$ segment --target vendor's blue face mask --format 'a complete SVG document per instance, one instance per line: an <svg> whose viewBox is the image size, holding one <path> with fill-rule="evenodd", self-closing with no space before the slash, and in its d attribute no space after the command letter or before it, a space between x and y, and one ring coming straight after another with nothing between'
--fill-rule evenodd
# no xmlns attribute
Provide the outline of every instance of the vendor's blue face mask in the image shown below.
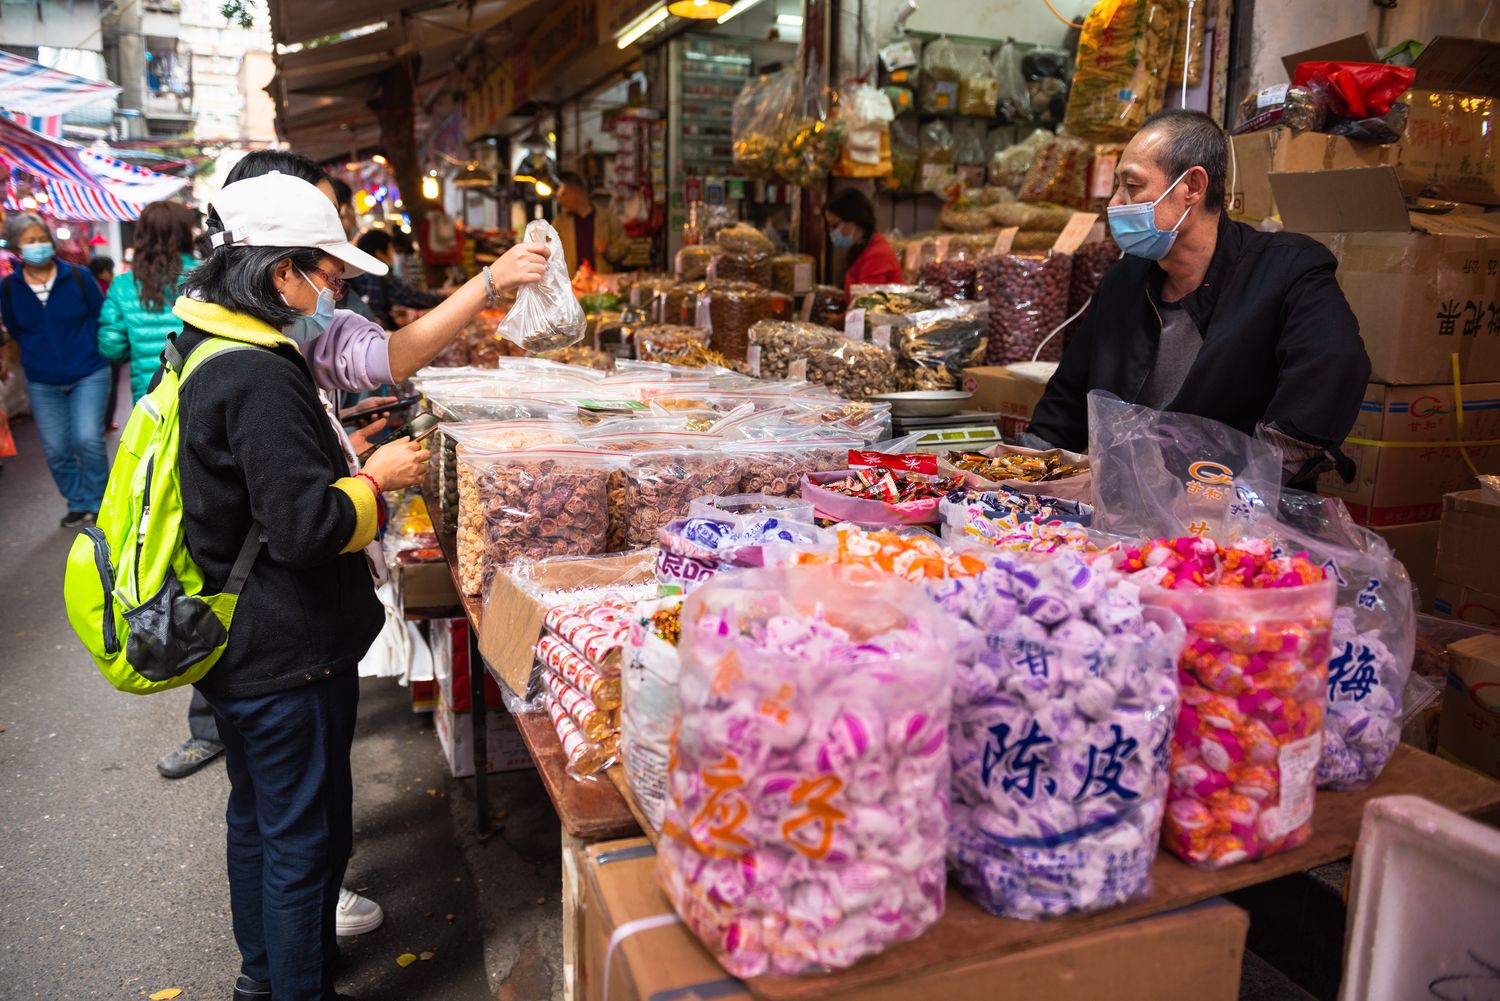
<svg viewBox="0 0 1500 1001"><path fill-rule="evenodd" d="M836 247L843 249L851 248L855 242L854 236L845 232L841 227L832 230L829 235L830 242Z"/></svg>
<svg viewBox="0 0 1500 1001"><path fill-rule="evenodd" d="M304 346L322 336L328 328L334 316L335 302L331 291L325 288L319 290L317 304L313 314L300 316L282 330L283 334L300 346ZM311 286L317 288L299 269L298 274Z"/></svg>
<svg viewBox="0 0 1500 1001"><path fill-rule="evenodd" d="M1153 202L1108 207L1107 213L1111 235L1124 253L1152 261L1159 261L1169 252L1174 243L1180 227L1190 209L1186 209L1172 229L1167 231L1159 230L1155 220L1155 209L1159 202L1167 196L1186 175L1186 170Z"/></svg>

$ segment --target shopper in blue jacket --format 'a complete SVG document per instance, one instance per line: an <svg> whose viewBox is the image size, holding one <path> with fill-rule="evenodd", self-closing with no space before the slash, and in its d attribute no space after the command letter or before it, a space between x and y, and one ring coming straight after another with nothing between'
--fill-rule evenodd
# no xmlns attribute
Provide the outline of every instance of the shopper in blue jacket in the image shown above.
<svg viewBox="0 0 1500 1001"><path fill-rule="evenodd" d="M53 235L41 218L30 213L11 217L6 243L21 257L21 268L0 281L0 319L19 345L34 416L52 478L68 504L61 526L78 529L94 522L107 484L108 466L103 430L110 383L110 365L97 348L98 322L104 295L88 270L57 259Z"/></svg>

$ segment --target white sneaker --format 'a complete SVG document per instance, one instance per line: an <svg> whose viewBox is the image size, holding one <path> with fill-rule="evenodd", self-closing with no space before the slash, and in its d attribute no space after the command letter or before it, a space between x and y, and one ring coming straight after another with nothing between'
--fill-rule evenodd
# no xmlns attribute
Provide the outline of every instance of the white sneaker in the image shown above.
<svg viewBox="0 0 1500 1001"><path fill-rule="evenodd" d="M341 937L356 936L373 931L382 924L384 915L382 909L377 903L346 888L341 888L336 911L336 934Z"/></svg>

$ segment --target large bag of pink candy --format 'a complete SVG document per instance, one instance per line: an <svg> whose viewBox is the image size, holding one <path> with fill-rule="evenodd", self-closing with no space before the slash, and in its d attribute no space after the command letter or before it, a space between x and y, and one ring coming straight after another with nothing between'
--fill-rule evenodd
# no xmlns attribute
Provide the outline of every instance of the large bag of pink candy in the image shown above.
<svg viewBox="0 0 1500 1001"><path fill-rule="evenodd" d="M658 857L659 880L683 920L733 976L745 977L840 968L919 935L943 913L949 777L948 740L952 674L949 623L918 585L858 568L822 565L754 569L719 577L689 595L681 614L679 720Z"/></svg>
<svg viewBox="0 0 1500 1001"><path fill-rule="evenodd" d="M956 638L954 707L950 733L953 775L949 860L960 883L990 912L1027 920L1109 908L1146 894L1168 794L1168 755L1178 698L1176 661L1184 639L1183 627L1173 614L1142 608L1138 589L1105 565L1090 567L1078 554L1062 553L1043 561L1008 554L992 557L979 575L931 581L927 586L950 616Z"/></svg>
<svg viewBox="0 0 1500 1001"><path fill-rule="evenodd" d="M1337 586L1337 606L1333 621L1322 751L1317 780L1321 788L1346 790L1364 788L1380 774L1401 739L1403 696L1411 672L1416 642L1416 621L1411 582L1406 570L1379 534L1354 524L1341 500L1288 490L1282 493L1277 519L1268 519L1256 534L1267 537L1282 553L1305 552Z"/></svg>
<svg viewBox="0 0 1500 1001"><path fill-rule="evenodd" d="M1178 663L1182 702L1172 743L1172 776L1163 841L1174 854L1195 865L1218 868L1295 848L1310 839L1321 744L1335 593L1333 581L1302 555L1273 556L1270 543L1262 541L1226 548L1207 538L1160 539L1123 550L1118 567L1142 586L1142 603L1176 612L1187 628L1187 642Z"/></svg>

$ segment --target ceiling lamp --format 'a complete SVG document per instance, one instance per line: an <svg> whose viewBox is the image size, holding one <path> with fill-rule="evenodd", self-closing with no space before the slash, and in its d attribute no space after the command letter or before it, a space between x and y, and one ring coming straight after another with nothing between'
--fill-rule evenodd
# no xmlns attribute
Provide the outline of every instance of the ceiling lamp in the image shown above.
<svg viewBox="0 0 1500 1001"><path fill-rule="evenodd" d="M494 186L495 182L494 176L482 170L476 161L469 161L462 172L453 180L453 186L460 188L489 188Z"/></svg>
<svg viewBox="0 0 1500 1001"><path fill-rule="evenodd" d="M675 0L667 8L671 14L687 19L697 19L701 20L716 19L729 11L733 5L723 0Z"/></svg>

